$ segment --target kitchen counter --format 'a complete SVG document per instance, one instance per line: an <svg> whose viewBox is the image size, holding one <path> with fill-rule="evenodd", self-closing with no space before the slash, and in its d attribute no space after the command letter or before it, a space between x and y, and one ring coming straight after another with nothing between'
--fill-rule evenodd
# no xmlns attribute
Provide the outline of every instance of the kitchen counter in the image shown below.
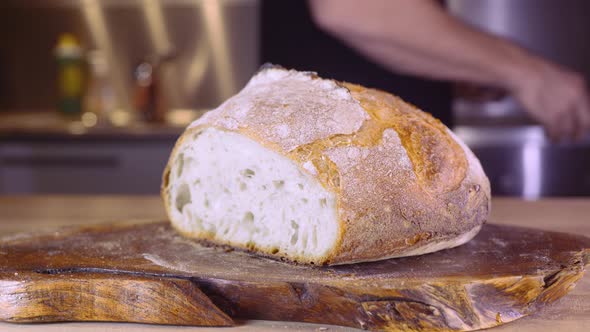
<svg viewBox="0 0 590 332"><path fill-rule="evenodd" d="M0 198L0 235L16 232L42 229L75 224L93 224L126 220L132 220L139 223L165 219L165 213L159 197L152 196L5 196ZM492 223L532 227L553 231L568 232L590 236L590 199L548 199L532 202L506 198L493 199ZM590 330L590 277L586 276L578 284L574 290L556 303L546 307L533 315L491 330L500 332L505 331L533 332L552 331L585 332ZM42 330L47 332L54 331L122 331L254 331L358 331L354 329L323 325L285 322L250 321L240 322L236 328L202 328L112 323L64 323L36 325L17 325L0 323L0 330L9 332L32 331Z"/></svg>
<svg viewBox="0 0 590 332"><path fill-rule="evenodd" d="M40 111L0 112L0 141L45 141L49 140L54 141L119 141L148 140L175 140L183 131L185 127L203 113L195 110L175 110L167 113L165 123L147 123L133 120L128 113L121 112L114 114L120 116L111 116L115 119L119 118L120 125L94 125L93 119L89 122L68 120L60 116L55 110Z"/></svg>

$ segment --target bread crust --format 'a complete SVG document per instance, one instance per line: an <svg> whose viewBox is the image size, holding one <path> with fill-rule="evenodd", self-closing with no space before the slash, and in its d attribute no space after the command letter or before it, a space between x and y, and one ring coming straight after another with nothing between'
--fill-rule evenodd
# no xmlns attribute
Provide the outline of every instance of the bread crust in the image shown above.
<svg viewBox="0 0 590 332"><path fill-rule="evenodd" d="M169 217L170 202L167 178L178 149L188 137L210 127L239 133L292 160L304 171L316 177L326 189L336 194L341 233L338 240L330 253L314 264L341 264L376 260L407 255L414 255L459 245L471 239L489 216L491 196L489 182L479 162L470 150L441 123L428 114L388 93L352 84L319 78L315 73L297 71L274 67L266 67L255 76L241 92L190 125L175 146L163 175L162 194ZM266 248L242 248L277 257ZM284 257L304 263L310 263L310 259L305 257Z"/></svg>

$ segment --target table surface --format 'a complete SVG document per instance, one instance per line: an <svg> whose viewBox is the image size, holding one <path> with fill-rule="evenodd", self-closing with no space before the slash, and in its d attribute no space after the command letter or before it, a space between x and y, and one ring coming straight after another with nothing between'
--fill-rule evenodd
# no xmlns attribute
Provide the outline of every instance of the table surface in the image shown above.
<svg viewBox="0 0 590 332"><path fill-rule="evenodd" d="M159 197L151 196L5 196L0 198L0 235L41 229L67 225L108 223L133 220L139 223L166 219L164 209ZM532 202L506 198L497 198L493 200L491 222L494 223L533 227L546 230L575 233L590 236L590 199L548 199ZM19 325L0 323L0 331L12 332L31 331L83 331L88 332L107 331L111 332L148 331L166 332L171 331L283 331L359 331L355 329L324 325L287 322L248 321L239 323L235 328L206 328L114 323L79 323L31 324ZM590 277L585 276L567 296L531 316L491 329L498 332L507 331L532 332L552 331L585 332L590 331Z"/></svg>

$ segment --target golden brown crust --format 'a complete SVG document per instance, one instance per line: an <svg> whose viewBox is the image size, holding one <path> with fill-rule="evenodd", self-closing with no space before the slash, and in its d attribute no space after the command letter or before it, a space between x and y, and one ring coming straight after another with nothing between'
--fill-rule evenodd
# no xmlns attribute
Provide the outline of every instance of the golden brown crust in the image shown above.
<svg viewBox="0 0 590 332"><path fill-rule="evenodd" d="M449 241L480 225L487 217L490 195L487 182L481 170L479 176L468 174L469 166L473 171L480 165L469 165L464 150L439 121L392 95L379 91L345 83L353 95L371 116L352 140L352 144L329 148L322 153L336 164L340 180L340 216L346 227L346 234L339 252L332 259L330 263L336 263L371 260L375 257L395 256L412 249L434 242Z"/></svg>
<svg viewBox="0 0 590 332"><path fill-rule="evenodd" d="M342 83L350 90L353 97L360 102L362 106L371 116L371 120L376 122L374 131L382 133L386 128L391 128L396 131L411 161L415 172L422 187L426 190L436 193L445 192L457 188L465 176L467 167L467 162L463 151L457 142L447 133L447 129L439 120L409 104L397 97L385 92L347 83Z"/></svg>
<svg viewBox="0 0 590 332"><path fill-rule="evenodd" d="M455 239L481 225L489 214L490 194L489 183L476 158L445 126L428 114L388 93L351 84L322 79L312 74L273 68L261 71L244 90L191 125L175 147L181 145L185 137L208 127L238 132L293 160L303 169L315 175L325 188L337 194L341 231L340 238L333 253L319 264L337 264L372 260L401 255L405 252L419 252L421 247L447 241L452 244ZM162 193L168 210L168 195L164 184ZM270 254L267 248L244 248ZM294 258L300 262L308 262L305 257ZM169 164L173 159L177 148L174 149Z"/></svg>

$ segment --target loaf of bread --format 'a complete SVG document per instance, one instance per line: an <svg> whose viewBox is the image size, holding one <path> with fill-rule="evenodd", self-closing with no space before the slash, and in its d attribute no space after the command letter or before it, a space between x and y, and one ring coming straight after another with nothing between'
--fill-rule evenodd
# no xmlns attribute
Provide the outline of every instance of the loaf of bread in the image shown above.
<svg viewBox="0 0 590 332"><path fill-rule="evenodd" d="M490 186L479 162L473 154L448 128L428 114L388 93L352 84L319 78L314 72L301 72L266 65L254 76L243 90L190 125L178 141L171 155L163 176L162 194L171 223L182 235L219 245L226 245L268 256L306 264L329 265L370 261L428 253L461 245L476 235L490 213Z"/></svg>

